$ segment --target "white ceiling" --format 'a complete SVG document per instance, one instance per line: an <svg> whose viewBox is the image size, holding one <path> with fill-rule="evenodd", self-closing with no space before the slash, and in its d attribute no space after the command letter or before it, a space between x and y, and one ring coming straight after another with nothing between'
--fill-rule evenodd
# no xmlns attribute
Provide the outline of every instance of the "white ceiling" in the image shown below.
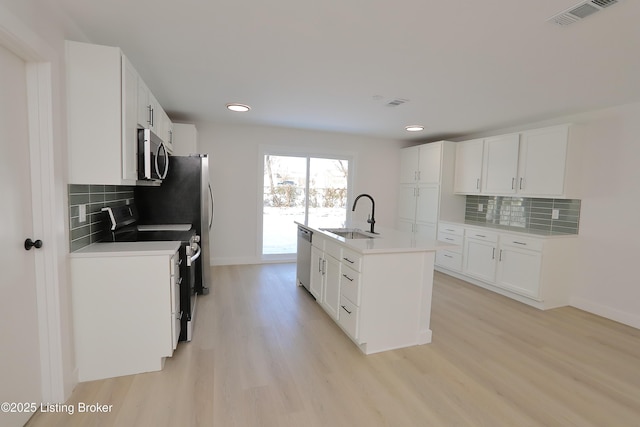
<svg viewBox="0 0 640 427"><path fill-rule="evenodd" d="M444 0L280 0L262 1L240 0L49 0L66 11L91 42L121 47L173 120L270 125L343 132L406 140L447 138L538 121L640 100L640 1L625 0L570 26L562 27L546 22L547 18L576 4L577 0ZM247 103L253 108L248 114L231 113L224 108L228 102ZM424 124L427 129L419 134L407 134L405 125ZM398 97L409 101L394 108L385 105Z"/></svg>

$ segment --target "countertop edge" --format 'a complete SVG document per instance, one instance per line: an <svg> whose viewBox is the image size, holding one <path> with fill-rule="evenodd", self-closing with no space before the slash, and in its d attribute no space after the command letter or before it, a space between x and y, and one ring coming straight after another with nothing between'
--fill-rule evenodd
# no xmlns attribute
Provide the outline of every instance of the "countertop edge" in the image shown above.
<svg viewBox="0 0 640 427"><path fill-rule="evenodd" d="M73 252L68 253L70 258L120 257L129 256L172 256L180 247L181 241L158 241L156 242L101 242L95 243Z"/></svg>

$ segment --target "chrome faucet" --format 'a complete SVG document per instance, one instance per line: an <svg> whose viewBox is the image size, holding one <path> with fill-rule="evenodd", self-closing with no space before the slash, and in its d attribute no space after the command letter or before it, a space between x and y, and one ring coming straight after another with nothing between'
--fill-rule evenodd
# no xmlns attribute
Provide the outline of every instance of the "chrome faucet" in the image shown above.
<svg viewBox="0 0 640 427"><path fill-rule="evenodd" d="M366 194L361 194L356 197L356 198L353 205L352 211L355 211L358 200L362 197L366 197L370 199L372 204L372 210L370 215L367 220L367 223L371 224L370 229L370 233L377 234L379 234L374 232L375 218L374 219L375 213L375 204L374 200L370 195Z"/></svg>

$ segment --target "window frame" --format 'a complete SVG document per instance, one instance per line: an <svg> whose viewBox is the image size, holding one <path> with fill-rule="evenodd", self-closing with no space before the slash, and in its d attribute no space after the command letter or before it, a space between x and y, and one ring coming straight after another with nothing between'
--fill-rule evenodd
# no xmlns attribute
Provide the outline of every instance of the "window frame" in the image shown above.
<svg viewBox="0 0 640 427"><path fill-rule="evenodd" d="M275 262L290 262L296 260L296 253L282 254L263 254L263 202L265 181L264 178L264 161L266 155L278 156L297 157L306 158L307 164L307 174L305 194L308 194L309 186L309 166L311 158L318 158L340 160L345 160L349 162L347 181L347 204L353 197L353 187L356 168L356 154L351 151L331 150L289 147L283 146L260 145L258 160L259 164L259 172L257 198L257 231L256 254L264 263ZM351 211L347 208L346 221L351 220ZM308 225L308 209L305 209L305 216L304 223ZM292 222L292 227L296 226Z"/></svg>

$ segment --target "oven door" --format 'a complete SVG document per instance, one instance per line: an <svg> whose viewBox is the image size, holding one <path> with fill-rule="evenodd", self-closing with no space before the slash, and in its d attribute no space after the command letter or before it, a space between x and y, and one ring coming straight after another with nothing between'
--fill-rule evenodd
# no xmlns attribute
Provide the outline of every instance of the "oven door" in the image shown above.
<svg viewBox="0 0 640 427"><path fill-rule="evenodd" d="M190 244L186 244L184 248L185 257L183 273L186 280L182 282L181 295L181 301L183 309L182 328L180 339L182 341L191 341L192 337L195 318L197 295L195 291L196 275L196 270L199 266L201 252L201 248L197 243L191 242Z"/></svg>
<svg viewBox="0 0 640 427"><path fill-rule="evenodd" d="M169 154L166 147L160 138L148 129L138 129L138 183L145 184L159 185L167 175L169 167Z"/></svg>

